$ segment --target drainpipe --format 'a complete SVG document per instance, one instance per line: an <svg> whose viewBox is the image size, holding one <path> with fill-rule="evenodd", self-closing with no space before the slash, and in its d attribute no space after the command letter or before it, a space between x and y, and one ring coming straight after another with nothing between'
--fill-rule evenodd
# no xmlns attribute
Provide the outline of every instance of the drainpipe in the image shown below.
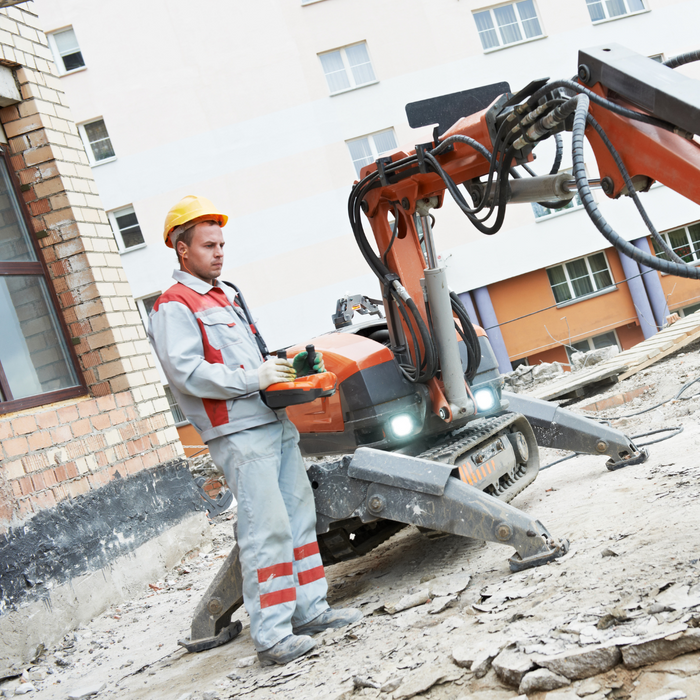
<svg viewBox="0 0 700 700"><path fill-rule="evenodd" d="M633 260L620 252L619 257L627 282L640 325L642 331L645 339L649 338L656 334L658 330L644 283L643 278L640 274L639 265Z"/></svg>
<svg viewBox="0 0 700 700"><path fill-rule="evenodd" d="M506 347L490 297L487 287L481 287L473 291L475 304L484 327L488 335L491 344L499 364L500 371L504 374L512 371L512 367Z"/></svg>
<svg viewBox="0 0 700 700"><path fill-rule="evenodd" d="M459 297L466 309L472 323L479 325L479 318L470 292L469 291L458 294Z"/></svg>
<svg viewBox="0 0 700 700"><path fill-rule="evenodd" d="M652 270L639 262L639 267L642 273L642 278L658 329L663 329L668 311L665 296L658 273ZM647 237L642 237L631 242L634 246L647 253L652 254Z"/></svg>

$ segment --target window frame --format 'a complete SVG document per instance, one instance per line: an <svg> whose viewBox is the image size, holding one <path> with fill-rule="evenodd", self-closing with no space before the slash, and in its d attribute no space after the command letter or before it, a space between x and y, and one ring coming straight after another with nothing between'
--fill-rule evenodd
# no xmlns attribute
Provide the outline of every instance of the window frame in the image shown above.
<svg viewBox="0 0 700 700"><path fill-rule="evenodd" d="M70 75L87 69L84 55L73 26L69 25L62 28L50 32L46 34L50 49L53 55L54 61L60 76ZM72 31L79 49L79 51L84 62L82 66L70 70L66 69L63 60L63 54L61 54L55 39L55 35L68 31Z"/></svg>
<svg viewBox="0 0 700 700"><path fill-rule="evenodd" d="M374 135L381 134L390 131L392 132L394 139L395 146L393 148L398 148L398 141L396 138L396 133L393 126L386 129L382 129L362 136L346 140L345 142L350 156L352 165L359 180L361 168L375 161L385 153L389 152L391 149L379 152L374 141ZM353 160L349 145L351 143L360 141L364 139L369 139L369 143L372 159L369 163L364 164L358 168L354 159Z"/></svg>
<svg viewBox="0 0 700 700"><path fill-rule="evenodd" d="M589 352L607 347L613 347L613 345L607 345L597 349L592 341L596 338L601 337L609 334L613 334L616 342L616 346L621 353L622 351L622 346L615 328L614 328L609 331L571 342L571 345L565 346L566 352L570 364L572 361L573 352ZM589 345L589 349L585 351L581 351L575 348L572 350L574 342L575 343L579 344L587 341Z"/></svg>
<svg viewBox="0 0 700 700"><path fill-rule="evenodd" d="M366 40L362 40L345 46L321 52L317 54L329 92L329 96L333 96L342 94L376 84L380 81L376 77L376 73L374 69L374 64L371 57L368 44ZM374 80L359 84L356 84L352 68L347 57L346 50L364 43L366 48L369 61L374 76ZM343 66L344 72L351 84L349 87L340 90L332 91L328 78L321 59L321 56L338 52L340 55Z"/></svg>
<svg viewBox="0 0 700 700"><path fill-rule="evenodd" d="M600 4L603 9L606 16L602 19L594 20L591 15L590 5L586 0L586 5L592 25L597 25L645 13L650 11L648 4L648 0L640 0L644 5L644 9L638 10L632 12L628 11L622 14L614 16L609 16L606 3L606 0L600 0ZM628 0L621 0L625 5L628 9Z"/></svg>
<svg viewBox="0 0 700 700"><path fill-rule="evenodd" d="M18 399L0 400L0 415L55 403L88 394L87 384L74 347L73 340L66 323L53 283L52 279L36 237L32 233L33 229L31 216L21 191L20 184L16 173L9 160L6 144L0 144L0 156L7 170L13 194L18 205L38 261L0 262L0 276L23 276L30 275L41 276L44 280L48 294L58 327L64 341L67 358L73 367L78 385ZM4 370L0 363L0 389L5 397L12 394Z"/></svg>
<svg viewBox="0 0 700 700"><path fill-rule="evenodd" d="M132 204L106 212L120 255L125 253L144 248L147 246L141 225ZM117 222L117 217L126 213L133 213L136 217L143 241L136 245L127 247L124 243L122 232Z"/></svg>
<svg viewBox="0 0 700 700"><path fill-rule="evenodd" d="M533 37L526 37L520 40L513 42L504 43L502 39L501 30L493 10L508 6L512 6L516 15L518 28L523 36L525 35L519 11L516 10L516 5L523 0L511 0L510 2L500 3L472 11L472 15L479 39L484 53L489 53L520 45L545 38L547 35L544 29L543 23L535 1L536 0L532 0L535 13L540 28L541 34ZM485 47L474 15L488 12L490 16L493 28L499 41L499 45L487 48Z"/></svg>
<svg viewBox="0 0 700 700"><path fill-rule="evenodd" d="M85 127L101 121L105 126L112 149L115 150L112 142L112 138L106 126L105 118L101 117L96 117L96 118L77 124L77 126L90 166L95 167L115 161L117 159L116 150L114 156L99 160L96 161L92 147L92 143L89 139Z"/></svg>
<svg viewBox="0 0 700 700"><path fill-rule="evenodd" d="M677 247L673 247L668 234L683 230L686 237L686 247L690 248L690 253L693 259L686 264L693 266L700 266L700 241L693 242L690 236L689 226L700 226L700 221L695 221L676 228L666 230L660 233L668 245L682 258L684 257L679 251L682 246ZM653 237L649 237L652 250L655 256L664 260L669 260L666 253L657 249L657 244ZM660 273L664 275L669 273Z"/></svg>
<svg viewBox="0 0 700 700"><path fill-rule="evenodd" d="M557 308L559 308L583 301L612 292L617 290L617 283L611 270L610 265L604 250L573 259L545 268L549 285ZM585 261L588 278L594 288L592 292L584 295L576 296L567 265L581 260ZM565 276L568 289L572 298L558 302L555 294L551 279L549 275L549 270L553 270L557 268L562 268ZM589 260L589 258L602 254L605 262L607 271L611 280L611 284L602 288L598 289L592 269Z"/></svg>

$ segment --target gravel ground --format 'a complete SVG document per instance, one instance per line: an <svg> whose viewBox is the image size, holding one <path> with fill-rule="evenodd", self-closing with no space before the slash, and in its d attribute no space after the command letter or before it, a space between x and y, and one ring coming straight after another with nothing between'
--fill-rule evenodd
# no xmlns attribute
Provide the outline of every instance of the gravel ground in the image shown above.
<svg viewBox="0 0 700 700"><path fill-rule="evenodd" d="M406 529L365 557L328 568L332 605L360 607L365 617L351 628L321 633L314 653L285 667L263 668L256 661L244 610L237 613L245 628L235 641L202 654L187 654L176 641L188 636L192 611L232 546L233 511L213 520L211 549L191 553L162 581L154 581L140 597L125 601L66 637L59 647L44 650L23 676L0 683L5 696L30 690L35 700L87 697L162 700L208 700L234 698L407 698L504 700L524 696L533 700L617 699L650 700L700 699L700 468L697 447L700 429L696 418L700 397L672 401L640 415L619 419L673 397L685 383L700 377L700 345L695 344L612 387L577 401L570 409L584 413L582 406L640 387L649 387L638 399L601 414L630 436L662 428L684 428L678 435L650 447L647 463L609 473L602 457L580 456L542 471L534 483L512 503L543 522L554 536L571 540L570 554L546 566L511 575L507 561L513 549L452 536L430 541L414 529ZM566 453L542 449L543 466ZM683 397L700 390L700 382L688 388Z"/></svg>

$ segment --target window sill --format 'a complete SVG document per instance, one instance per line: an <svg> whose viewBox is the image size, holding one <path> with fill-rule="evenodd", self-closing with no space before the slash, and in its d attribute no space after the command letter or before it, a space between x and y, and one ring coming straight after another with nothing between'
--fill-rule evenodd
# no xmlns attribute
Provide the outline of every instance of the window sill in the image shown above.
<svg viewBox="0 0 700 700"><path fill-rule="evenodd" d="M137 250L146 248L148 244L144 242L144 243L129 247L130 248L120 248L119 251L120 255L123 255Z"/></svg>
<svg viewBox="0 0 700 700"><path fill-rule="evenodd" d="M344 94L350 92L364 88L373 85L378 84L378 80L370 82L360 85L352 87L339 91L331 93L330 94L331 97ZM321 0L315 0L317 2Z"/></svg>
<svg viewBox="0 0 700 700"><path fill-rule="evenodd" d="M539 36L530 38L524 40L495 47L488 49L484 49L484 54L488 54L518 46L536 41L547 38L547 35L543 35L545 34Z"/></svg>
<svg viewBox="0 0 700 700"><path fill-rule="evenodd" d="M618 20L627 18L633 16L649 13L652 10L648 9L643 10L631 13L628 13L614 17L602 19L603 20L592 21L592 25L595 26Z"/></svg>
<svg viewBox="0 0 700 700"><path fill-rule="evenodd" d="M584 210L583 204L569 209L565 209L558 211L556 211L551 214L546 215L538 217L535 217L535 223L539 223L544 221L548 221L574 212Z"/></svg>
<svg viewBox="0 0 700 700"><path fill-rule="evenodd" d="M59 77L62 77L82 72L86 70L87 70L87 66L82 66L82 67L74 69L69 71L65 71L59 74Z"/></svg>
<svg viewBox="0 0 700 700"><path fill-rule="evenodd" d="M108 158L98 161L91 161L90 163L90 167L92 168L100 166L104 164L110 163L116 161L118 157L115 156Z"/></svg>
<svg viewBox="0 0 700 700"><path fill-rule="evenodd" d="M615 285L585 296L579 297L557 304L556 307L558 309L570 306L577 303L595 298L601 296L614 292L618 290L617 286Z"/></svg>

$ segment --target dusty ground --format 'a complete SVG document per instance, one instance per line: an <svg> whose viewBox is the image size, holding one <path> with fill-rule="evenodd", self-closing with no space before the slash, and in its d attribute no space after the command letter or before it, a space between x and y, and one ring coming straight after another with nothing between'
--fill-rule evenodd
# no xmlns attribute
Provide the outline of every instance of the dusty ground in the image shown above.
<svg viewBox="0 0 700 700"><path fill-rule="evenodd" d="M35 687L30 696L36 700L69 698L76 691L105 686L96 697L159 700L207 700L233 698L405 698L458 699L504 700L519 697L518 688L497 675L487 658L511 644L520 652L518 659L550 658L575 651L619 647L658 635L700 633L700 507L698 397L665 405L643 415L612 423L631 435L666 427L683 426L683 433L650 447L650 459L644 464L609 473L600 457L580 456L545 470L513 504L540 519L556 537L570 538L572 550L564 559L537 569L511 575L507 562L511 548L452 537L429 541L415 530L406 530L364 558L332 567L327 570L333 605L360 607L366 617L351 629L322 633L315 654L281 668L262 668L254 658L245 613L239 612L245 631L224 647L199 654L187 654L176 641L188 636L191 613L231 546L232 521L226 513L212 524L213 546L209 552L194 552L163 581L156 581L140 596L111 609L88 625L67 636L61 647L45 650L23 678L0 683L5 695ZM616 699L647 700L684 698L700 699L700 651L678 655L667 661L657 661L660 652L652 652L649 665L632 670L619 663L610 670L553 691L527 693L530 700ZM608 418L631 413L673 396L685 382L700 377L700 345L694 345L596 396L596 400L645 385L650 389L634 402L606 412ZM428 602L392 615L385 611L409 593ZM455 664L453 656L467 666L480 652L484 677ZM563 454L543 450L543 466ZM576 410L594 400L589 395L572 408ZM688 388L686 396L700 390L700 383Z"/></svg>

